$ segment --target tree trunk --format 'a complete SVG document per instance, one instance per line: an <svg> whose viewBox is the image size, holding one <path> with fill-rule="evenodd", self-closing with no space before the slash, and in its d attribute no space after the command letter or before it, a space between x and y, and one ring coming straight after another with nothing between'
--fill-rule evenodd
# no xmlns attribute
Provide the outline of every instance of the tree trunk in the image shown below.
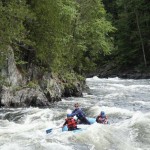
<svg viewBox="0 0 150 150"><path fill-rule="evenodd" d="M139 23L138 13L134 10L136 17L136 21L139 34L141 43L141 45L143 53L144 63L146 67L147 65L146 57L145 54L145 50L142 36Z"/></svg>

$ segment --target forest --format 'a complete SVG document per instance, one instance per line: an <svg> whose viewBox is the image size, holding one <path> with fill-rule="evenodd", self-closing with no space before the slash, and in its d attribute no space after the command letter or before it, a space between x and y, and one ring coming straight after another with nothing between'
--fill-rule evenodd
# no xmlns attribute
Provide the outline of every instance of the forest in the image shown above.
<svg viewBox="0 0 150 150"><path fill-rule="evenodd" d="M51 72L55 72L61 74L74 72L81 75L96 71L105 66L109 65L118 70L130 69L142 71L146 71L149 70L150 62L150 11L150 0L60 0L0 0L0 70L4 69L8 51L8 47L12 47L14 53L16 65L21 70L26 71L33 64Z"/></svg>

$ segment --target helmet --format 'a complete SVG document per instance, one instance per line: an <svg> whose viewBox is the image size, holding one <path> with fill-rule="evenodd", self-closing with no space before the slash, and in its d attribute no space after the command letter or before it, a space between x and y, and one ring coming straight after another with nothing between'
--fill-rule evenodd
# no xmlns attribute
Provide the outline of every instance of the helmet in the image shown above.
<svg viewBox="0 0 150 150"><path fill-rule="evenodd" d="M100 113L101 117L105 117L105 112L104 111L100 111L102 112Z"/></svg>
<svg viewBox="0 0 150 150"><path fill-rule="evenodd" d="M67 117L72 117L72 115L71 114L67 114Z"/></svg>

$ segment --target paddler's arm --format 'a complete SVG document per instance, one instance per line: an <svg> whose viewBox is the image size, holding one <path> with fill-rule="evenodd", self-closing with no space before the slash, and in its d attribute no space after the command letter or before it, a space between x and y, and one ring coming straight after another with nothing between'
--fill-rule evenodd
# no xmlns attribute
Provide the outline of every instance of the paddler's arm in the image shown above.
<svg viewBox="0 0 150 150"><path fill-rule="evenodd" d="M62 127L62 128L67 124L67 120L66 120Z"/></svg>

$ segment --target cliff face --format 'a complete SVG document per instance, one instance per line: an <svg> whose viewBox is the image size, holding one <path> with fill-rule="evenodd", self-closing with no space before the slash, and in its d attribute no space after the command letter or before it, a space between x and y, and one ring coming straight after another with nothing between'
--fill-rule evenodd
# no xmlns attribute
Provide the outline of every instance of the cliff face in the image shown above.
<svg viewBox="0 0 150 150"><path fill-rule="evenodd" d="M6 80L6 82L13 86L16 86L22 84L22 76L18 70L15 63L13 50L12 50L10 46L8 49L7 57L4 63L5 65L5 66L1 71L1 76L3 76Z"/></svg>
<svg viewBox="0 0 150 150"><path fill-rule="evenodd" d="M51 103L55 102L56 101L60 101L62 97L77 96L82 96L82 91L85 85L85 81L80 82L82 81L77 80L70 85L72 86L68 86L70 83L65 82L60 79L55 75L53 75L49 72L45 72L41 71L39 67L37 66L32 65L28 70L26 74L21 73L16 66L13 51L10 47L9 51L8 56L5 63L6 65L7 66L0 71L2 77L5 78L5 83L8 83L6 84L1 84L0 87L0 106L9 107L26 107L30 106L39 107L47 107L51 105Z"/></svg>

